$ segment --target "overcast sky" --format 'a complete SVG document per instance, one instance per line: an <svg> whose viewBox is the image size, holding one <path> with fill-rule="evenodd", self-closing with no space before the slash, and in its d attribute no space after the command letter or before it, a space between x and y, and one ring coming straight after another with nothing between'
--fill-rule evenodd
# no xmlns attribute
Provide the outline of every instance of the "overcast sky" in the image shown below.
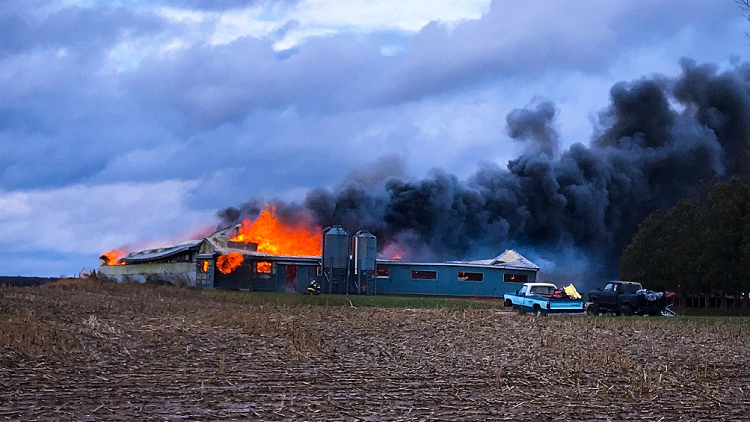
<svg viewBox="0 0 750 422"><path fill-rule="evenodd" d="M77 274L83 267L96 268L100 253L113 248L137 249L195 238L217 226L216 211L258 197L298 201L312 188L335 186L351 171L379 163L404 177L422 177L436 166L463 179L487 161L503 165L523 149L507 135L505 116L511 111L545 99L555 104L562 146L591 139L594 116L608 104L612 84L655 74L676 75L682 56L728 68L748 59L750 26L733 0L525 0L376 0L107 0L0 0L0 275L60 276Z"/></svg>

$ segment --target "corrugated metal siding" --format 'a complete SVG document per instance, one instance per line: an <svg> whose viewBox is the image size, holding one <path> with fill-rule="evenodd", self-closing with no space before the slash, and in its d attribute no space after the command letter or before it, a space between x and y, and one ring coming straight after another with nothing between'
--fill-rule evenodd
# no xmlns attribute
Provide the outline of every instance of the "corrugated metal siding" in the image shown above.
<svg viewBox="0 0 750 422"><path fill-rule="evenodd" d="M173 263L156 263L117 265L110 266L108 265L102 265L98 268L100 273L110 276L119 280L130 279L143 282L150 277L160 278L167 281L184 282L191 286L195 285L196 277L196 266L194 262L175 262Z"/></svg>
<svg viewBox="0 0 750 422"><path fill-rule="evenodd" d="M316 280L317 266L311 265L299 265L298 268L296 291L298 293L305 293L311 281Z"/></svg>
<svg viewBox="0 0 750 422"><path fill-rule="evenodd" d="M269 260L247 260L238 268L226 275L215 270L215 287L223 289L240 289L253 291L274 292L305 292L310 282L315 279L318 265L303 260L299 263L295 263L286 258L282 263ZM272 273L259 273L256 269L257 262L272 262ZM296 277L290 278L290 284L287 284L287 267L296 266Z"/></svg>
<svg viewBox="0 0 750 422"><path fill-rule="evenodd" d="M385 264L378 262L378 269L387 269L389 273L388 277L377 277L377 294L381 295L396 294L435 295L473 296L482 297L501 297L505 293L515 291L521 287L523 283L512 283L503 281L504 274L523 274L528 276L528 282L536 281L536 271L511 270L499 268L455 265L455 266L438 265L400 264L389 263ZM458 281L458 271L483 274L483 281ZM412 279L412 271L435 271L437 275L437 280Z"/></svg>
<svg viewBox="0 0 750 422"><path fill-rule="evenodd" d="M214 286L221 289L240 290L250 290L251 268L247 263L243 263L228 274L221 273L220 271L214 271Z"/></svg>

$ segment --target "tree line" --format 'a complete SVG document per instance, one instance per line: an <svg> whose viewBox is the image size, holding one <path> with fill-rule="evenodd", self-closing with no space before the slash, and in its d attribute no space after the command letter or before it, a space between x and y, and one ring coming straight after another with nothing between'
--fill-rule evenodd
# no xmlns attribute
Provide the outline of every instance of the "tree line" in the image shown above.
<svg viewBox="0 0 750 422"><path fill-rule="evenodd" d="M694 198L683 200L671 208L653 213L640 224L630 243L623 251L620 261L621 279L638 281L652 290L671 290L679 293L694 294L700 293L707 294L716 291L732 294L750 291L750 186L736 178L722 183L711 181L705 183Z"/></svg>

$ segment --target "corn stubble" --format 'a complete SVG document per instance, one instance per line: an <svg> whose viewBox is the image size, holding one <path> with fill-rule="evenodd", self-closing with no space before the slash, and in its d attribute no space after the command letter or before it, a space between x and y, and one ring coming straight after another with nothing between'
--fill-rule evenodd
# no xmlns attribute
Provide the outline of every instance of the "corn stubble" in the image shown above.
<svg viewBox="0 0 750 422"><path fill-rule="evenodd" d="M35 288L0 287L0 418L12 420L442 420L745 420L750 418L750 352L746 319L700 321L659 318L530 317L491 309L395 309L272 304L250 294L88 280L67 280Z"/></svg>

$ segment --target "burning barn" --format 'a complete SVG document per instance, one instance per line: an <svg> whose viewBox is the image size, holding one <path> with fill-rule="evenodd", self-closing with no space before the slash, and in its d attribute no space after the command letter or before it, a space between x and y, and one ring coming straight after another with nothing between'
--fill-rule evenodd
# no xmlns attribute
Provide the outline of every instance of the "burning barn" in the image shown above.
<svg viewBox="0 0 750 422"><path fill-rule="evenodd" d="M196 287L281 292L304 292L310 280L316 279L320 264L320 255L303 256L286 253L282 249L275 253L258 251L258 243L246 241L242 236L242 226L236 226L215 233L204 239L196 257Z"/></svg>
<svg viewBox="0 0 750 422"><path fill-rule="evenodd" d="M196 277L195 261L202 241L196 240L172 246L145 250L126 254L125 251L111 250L101 255L99 269L100 273L119 280L129 280L142 282L157 279L181 284L195 285Z"/></svg>
<svg viewBox="0 0 750 422"><path fill-rule="evenodd" d="M507 292L517 290L523 282L535 281L539 268L515 251L509 250L493 259L476 261L422 262L411 262L398 259L377 259L377 237L364 230L351 235L341 227L333 226L321 231L311 226L285 226L278 221L272 209L265 209L252 224L246 220L241 224L217 231L205 238L170 247L140 251L118 256L112 251L102 255L99 269L100 273L122 280L146 281L152 278L179 282L195 287L280 292L304 292L313 280L321 286L322 293L348 294L377 294L444 295L498 297Z"/></svg>

